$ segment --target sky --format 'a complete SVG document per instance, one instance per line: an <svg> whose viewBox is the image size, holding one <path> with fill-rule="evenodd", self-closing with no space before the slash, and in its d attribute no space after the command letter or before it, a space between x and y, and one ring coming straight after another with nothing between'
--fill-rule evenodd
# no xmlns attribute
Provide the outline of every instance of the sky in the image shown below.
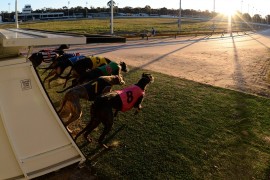
<svg viewBox="0 0 270 180"><path fill-rule="evenodd" d="M237 10L244 13L249 13L250 15L259 14L263 16L270 14L270 0L181 0L181 5L182 9L206 10L213 11L215 6L216 12L220 12L225 13L229 11L235 11ZM44 0L17 0L18 4L18 11L21 11L25 4L30 4L34 10L37 9L41 9L45 7L50 8L62 8L63 6L72 7L80 6L85 7L106 7L108 0ZM179 9L180 4L180 0L114 0L115 3L121 8L128 6L133 8L138 7L144 7L148 5L152 8L156 9L165 7L168 9ZM15 11L15 0L0 0L0 11ZM215 1L215 5L214 7L214 3Z"/></svg>

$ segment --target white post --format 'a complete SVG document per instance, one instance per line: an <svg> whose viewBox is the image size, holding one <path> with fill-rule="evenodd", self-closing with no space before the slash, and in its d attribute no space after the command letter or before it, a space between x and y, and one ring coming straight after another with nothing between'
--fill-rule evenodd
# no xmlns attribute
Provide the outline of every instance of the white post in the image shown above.
<svg viewBox="0 0 270 180"><path fill-rule="evenodd" d="M243 28L243 19L242 21L243 17L243 0L241 0L241 31Z"/></svg>
<svg viewBox="0 0 270 180"><path fill-rule="evenodd" d="M10 3L8 3L9 7L9 22L10 20Z"/></svg>
<svg viewBox="0 0 270 180"><path fill-rule="evenodd" d="M88 9L87 5L88 7L88 2L86 0L86 19L88 17L87 14L87 7Z"/></svg>
<svg viewBox="0 0 270 180"><path fill-rule="evenodd" d="M243 15L243 0L241 0L241 15Z"/></svg>
<svg viewBox="0 0 270 180"><path fill-rule="evenodd" d="M179 16L178 19L179 17L178 22L179 34L181 31L181 0L180 0L179 5Z"/></svg>
<svg viewBox="0 0 270 180"><path fill-rule="evenodd" d="M70 1L68 1L68 19L69 17L69 7Z"/></svg>
<svg viewBox="0 0 270 180"><path fill-rule="evenodd" d="M18 17L17 4L17 0L15 0L15 20L17 30L19 27L18 21Z"/></svg>
<svg viewBox="0 0 270 180"><path fill-rule="evenodd" d="M111 0L111 17L110 22L111 20L110 26L110 30L111 34L115 33L113 31L113 0Z"/></svg>
<svg viewBox="0 0 270 180"><path fill-rule="evenodd" d="M213 33L215 30L215 18L214 20L215 16L215 0L213 2Z"/></svg>

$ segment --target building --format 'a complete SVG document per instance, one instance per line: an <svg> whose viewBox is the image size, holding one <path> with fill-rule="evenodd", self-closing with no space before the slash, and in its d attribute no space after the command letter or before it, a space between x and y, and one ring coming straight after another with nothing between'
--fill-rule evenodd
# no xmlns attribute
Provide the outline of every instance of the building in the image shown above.
<svg viewBox="0 0 270 180"><path fill-rule="evenodd" d="M88 17L91 17L96 18L94 17L99 18L110 17L111 13L107 12L101 12L97 13L88 13Z"/></svg>
<svg viewBox="0 0 270 180"><path fill-rule="evenodd" d="M32 13L32 10L31 5L25 5L23 9L22 8L22 13L19 13L18 16L18 20L24 21L35 20L42 20L59 19L63 19L64 17L64 13L62 12L50 12L46 13L48 12L42 13Z"/></svg>
<svg viewBox="0 0 270 180"><path fill-rule="evenodd" d="M22 10L22 13L25 14L30 14L32 11L31 5L28 4L26 5L25 6Z"/></svg>

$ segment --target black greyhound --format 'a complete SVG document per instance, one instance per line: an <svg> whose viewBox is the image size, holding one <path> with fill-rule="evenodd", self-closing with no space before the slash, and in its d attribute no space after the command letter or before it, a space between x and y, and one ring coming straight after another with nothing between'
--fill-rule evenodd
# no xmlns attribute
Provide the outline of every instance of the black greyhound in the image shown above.
<svg viewBox="0 0 270 180"><path fill-rule="evenodd" d="M73 58L74 59L78 61L79 60L81 60L77 57L81 57L79 55L79 53L75 53L67 54L69 53L65 53L61 56L58 56L56 60L48 67L46 68L42 68L47 70L51 69L51 70L48 74L43 80L43 85L48 78L48 87L51 88L50 84L51 82L52 81L58 79L59 77L61 78L65 78L61 76L67 67L68 68L69 66L73 66L74 62ZM50 78L51 77L53 78Z"/></svg>
<svg viewBox="0 0 270 180"><path fill-rule="evenodd" d="M97 141L105 147L107 147L102 141L112 128L114 116L113 113L113 109L115 109L117 113L119 111L125 112L133 108L137 108L134 114L137 114L142 108L141 104L143 100L145 93L146 86L150 83L154 81L154 77L150 74L143 73L141 79L137 83L122 90L118 91L113 91L106 94L100 96L96 98L91 108L91 119L88 125L81 131L75 136L75 142L79 136L84 133L84 137L90 142L93 141L89 138L88 140L88 136L101 122L104 126L103 132Z"/></svg>
<svg viewBox="0 0 270 180"><path fill-rule="evenodd" d="M44 49L32 54L28 59L30 60L35 68L39 66L42 62L47 63L51 63L55 60L56 60L58 56L60 56L64 54L64 49L68 49L70 47L64 43L57 48L53 50L48 49Z"/></svg>
<svg viewBox="0 0 270 180"><path fill-rule="evenodd" d="M66 80L64 86L65 87L69 79L76 78L78 78L87 72L87 71L92 70L96 68L107 64L111 62L111 60L107 58L98 56L83 56L80 60L75 62L72 67L69 73L64 77Z"/></svg>
<svg viewBox="0 0 270 180"><path fill-rule="evenodd" d="M72 78L75 77L75 78L80 76L80 75L85 73L85 72L106 64L112 61L106 58L95 56L89 56L77 55L70 57L64 56L65 54L64 55L59 57L59 61L58 59L53 66L52 64L53 70L44 78L43 83L50 77L53 76L52 78L48 80L48 86L50 89L50 82L59 78L65 79L66 80L63 87L66 87L67 81ZM66 76L62 76L63 73L67 67L71 67L70 71L69 72ZM72 77L71 75L72 71L73 73Z"/></svg>

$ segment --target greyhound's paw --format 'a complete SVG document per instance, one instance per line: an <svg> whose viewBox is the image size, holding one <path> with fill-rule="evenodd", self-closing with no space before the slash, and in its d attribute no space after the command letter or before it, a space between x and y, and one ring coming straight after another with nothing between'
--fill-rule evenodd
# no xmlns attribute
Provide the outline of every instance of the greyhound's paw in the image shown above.
<svg viewBox="0 0 270 180"><path fill-rule="evenodd" d="M85 136L86 141L90 142L89 143L93 142L92 138L88 137L89 136Z"/></svg>
<svg viewBox="0 0 270 180"><path fill-rule="evenodd" d="M100 145L106 149L107 149L111 148L105 144L101 143Z"/></svg>
<svg viewBox="0 0 270 180"><path fill-rule="evenodd" d="M67 125L66 129L67 127L68 132L73 133L73 129L72 131Z"/></svg>
<svg viewBox="0 0 270 180"><path fill-rule="evenodd" d="M91 137L90 139L88 136L87 141L90 143L93 141Z"/></svg>

